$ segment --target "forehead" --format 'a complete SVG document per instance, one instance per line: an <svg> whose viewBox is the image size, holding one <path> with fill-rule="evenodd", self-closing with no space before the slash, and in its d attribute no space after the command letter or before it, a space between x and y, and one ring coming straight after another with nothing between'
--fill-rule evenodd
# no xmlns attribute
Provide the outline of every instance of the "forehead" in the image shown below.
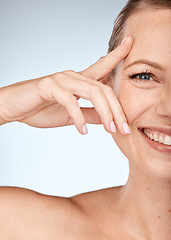
<svg viewBox="0 0 171 240"><path fill-rule="evenodd" d="M161 62L162 60L163 64L171 64L171 9L148 9L146 10L142 10L130 17L125 26L124 30L124 34L128 34L132 36L134 40L133 47L126 61L135 60L135 59L143 58L153 60Z"/></svg>

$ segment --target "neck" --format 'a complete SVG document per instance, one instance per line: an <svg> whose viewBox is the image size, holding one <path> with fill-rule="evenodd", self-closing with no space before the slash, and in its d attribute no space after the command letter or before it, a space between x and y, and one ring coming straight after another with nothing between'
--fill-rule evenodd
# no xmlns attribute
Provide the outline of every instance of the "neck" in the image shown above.
<svg viewBox="0 0 171 240"><path fill-rule="evenodd" d="M130 174L126 185L122 187L120 194L120 208L124 214L124 220L128 229L132 231L135 235L135 228L137 231L137 240L141 235L144 239L157 240L169 240L171 235L171 180L161 179L151 177L146 175L139 170L135 170L132 165L130 168Z"/></svg>

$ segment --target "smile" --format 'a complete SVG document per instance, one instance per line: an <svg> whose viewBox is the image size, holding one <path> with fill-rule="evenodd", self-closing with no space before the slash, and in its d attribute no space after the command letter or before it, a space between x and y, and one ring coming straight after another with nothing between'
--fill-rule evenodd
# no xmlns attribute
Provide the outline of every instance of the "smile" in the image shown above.
<svg viewBox="0 0 171 240"><path fill-rule="evenodd" d="M158 129L143 128L139 128L139 130L141 134L146 142L147 143L154 149L164 153L168 153L171 154L171 135L170 130L163 130L163 132L161 128L160 132Z"/></svg>
<svg viewBox="0 0 171 240"><path fill-rule="evenodd" d="M171 145L171 136L167 135L166 134L153 131L151 131L148 129L144 129L144 132L146 136L150 139L156 141L154 142L159 142L159 143L167 145Z"/></svg>

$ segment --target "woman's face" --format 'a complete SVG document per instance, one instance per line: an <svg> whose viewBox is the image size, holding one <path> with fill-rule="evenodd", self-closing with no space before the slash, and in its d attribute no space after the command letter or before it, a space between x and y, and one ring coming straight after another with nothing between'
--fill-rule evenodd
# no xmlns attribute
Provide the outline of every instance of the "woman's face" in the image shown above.
<svg viewBox="0 0 171 240"><path fill-rule="evenodd" d="M162 140L164 136L163 130L156 128L164 128L170 131L166 134L171 136L171 10L167 9L162 9L156 10L149 9L137 13L129 19L124 30L124 35L130 34L133 37L134 43L131 51L127 58L117 67L116 74L112 82L115 93L127 117L128 123L132 134L124 136L117 131L116 133L112 134L115 141L123 153L126 155L130 162L130 168L132 164L140 169L148 175L162 178L171 179L171 146L158 143L150 139L141 131L138 129L147 128L152 137L156 129L155 136L156 140ZM165 142L170 141L169 137L164 138Z"/></svg>

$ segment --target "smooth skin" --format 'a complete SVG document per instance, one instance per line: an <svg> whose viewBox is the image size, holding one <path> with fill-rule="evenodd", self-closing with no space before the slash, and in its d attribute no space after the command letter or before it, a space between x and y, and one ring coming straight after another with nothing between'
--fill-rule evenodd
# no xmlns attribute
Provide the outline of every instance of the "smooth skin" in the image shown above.
<svg viewBox="0 0 171 240"><path fill-rule="evenodd" d="M113 51L85 70L77 73L69 70L44 77L27 81L20 82L0 89L0 125L14 121L18 121L36 127L46 128L66 126L74 124L82 135L82 126L86 123L99 124L103 124L107 132L112 133L109 122L114 121L117 129L123 136L127 135L123 130L123 123L127 122L125 114L110 85L110 79L108 75L130 52L133 42L133 38L129 37ZM43 195L28 189L9 187L0 187L0 239L33 239L52 239L80 239L101 238L101 234L94 225L94 220L87 216L82 207L82 196L78 202L77 197L69 198L63 198ZM78 101L80 97L91 101L95 108L79 108ZM90 199L85 199L88 205ZM93 196L90 201L93 203Z"/></svg>
<svg viewBox="0 0 171 240"><path fill-rule="evenodd" d="M78 195L71 198L62 198L43 195L27 190L8 187L1 188L1 198L0 202L1 212L1 218L0 227L4 232L9 234L7 239L12 239L12 236L16 236L16 239L73 239L128 240L170 240L171 232L171 167L170 154L164 153L154 149L149 146L139 132L137 128L145 126L161 127L171 129L171 43L171 10L167 9L149 9L138 12L129 19L124 29L124 36L129 35L133 37L134 42L128 56L116 66L116 72L114 77L106 78L106 85L111 86L120 105L124 112L131 130L131 134L125 135L119 129L124 119L119 125L116 123L118 130L112 136L118 146L129 161L130 171L128 180L125 186L111 188ZM142 80L140 73L148 71L153 74L148 81ZM130 47L131 43L131 38L118 48ZM146 63L133 64L136 60L145 59ZM133 73L140 74L131 80L128 76ZM152 61L155 65L151 65L147 64L147 60ZM156 68L156 64L160 65L160 68ZM115 120L118 114L114 115Z"/></svg>

